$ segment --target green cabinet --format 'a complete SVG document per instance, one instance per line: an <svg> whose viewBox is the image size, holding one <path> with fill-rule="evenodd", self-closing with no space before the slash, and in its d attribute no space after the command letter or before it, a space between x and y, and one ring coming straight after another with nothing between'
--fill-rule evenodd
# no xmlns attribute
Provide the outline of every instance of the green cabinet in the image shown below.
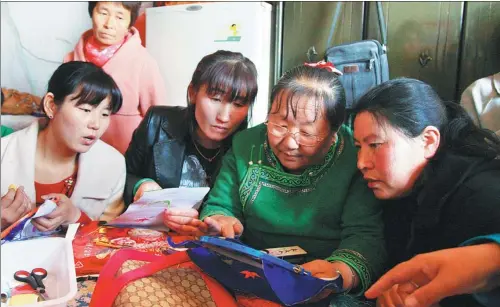
<svg viewBox="0 0 500 307"><path fill-rule="evenodd" d="M460 38L460 26L462 18L462 10L463 2L384 2L383 7L387 26L388 42L387 46L390 78L403 77L410 77L422 80L434 86L444 99L454 99L457 82L457 76ZM376 17L375 3L371 2L369 7L368 14L368 25L367 38L379 39L379 29Z"/></svg>
<svg viewBox="0 0 500 307"><path fill-rule="evenodd" d="M314 46L318 54L316 60L320 60L324 55L332 19L337 2L285 2L284 11L283 42L283 59L282 70L283 72L293 67L301 64L307 61L307 53L310 47ZM335 45L347 42L360 40L362 38L363 16L364 2L343 2L342 9L336 32L333 38L333 43Z"/></svg>
<svg viewBox="0 0 500 307"><path fill-rule="evenodd" d="M458 100L461 92L474 80L500 71L500 2L383 2L383 8L388 34L388 55L390 78L409 77L420 79L432 85L445 100ZM284 13L283 46L283 71L307 61L306 52L313 45L318 53L316 60L321 59L324 54L336 2L286 2ZM375 2L343 2L342 11L334 38L333 43L337 44L359 40L363 37L367 39L380 39Z"/></svg>

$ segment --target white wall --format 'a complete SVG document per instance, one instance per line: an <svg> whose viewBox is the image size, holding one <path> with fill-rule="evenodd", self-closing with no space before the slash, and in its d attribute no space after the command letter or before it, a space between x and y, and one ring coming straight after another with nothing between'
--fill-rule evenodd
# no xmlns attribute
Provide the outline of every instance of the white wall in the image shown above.
<svg viewBox="0 0 500 307"><path fill-rule="evenodd" d="M87 12L88 2L1 2L1 86L11 88L41 96L45 93L48 81L53 72L62 62L64 56L73 49L82 33L86 30L91 28L91 20Z"/></svg>

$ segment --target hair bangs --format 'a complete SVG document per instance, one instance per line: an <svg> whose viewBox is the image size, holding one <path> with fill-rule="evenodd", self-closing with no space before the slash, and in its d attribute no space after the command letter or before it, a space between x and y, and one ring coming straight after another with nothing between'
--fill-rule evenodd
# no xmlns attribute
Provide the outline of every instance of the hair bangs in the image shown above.
<svg viewBox="0 0 500 307"><path fill-rule="evenodd" d="M256 79L252 72L241 63L237 62L233 63L227 61L215 64L203 73L201 79L201 84L206 84L207 88L207 94L212 95L218 94L222 95L232 102L237 102L243 104L252 104L256 97L258 88Z"/></svg>
<svg viewBox="0 0 500 307"><path fill-rule="evenodd" d="M284 89L284 88L274 93L273 103L276 103L276 107L275 111L269 114L274 114L279 113L283 103L286 108L286 111L283 119L286 119L289 115L290 110L294 118L297 118L298 109L299 107L299 101L304 98L308 100L309 102L314 101L314 119L310 122L315 122L320 116L323 112L322 109L324 98L322 93L308 87L299 88L293 87L294 88ZM325 117L326 119L326 114L323 114Z"/></svg>
<svg viewBox="0 0 500 307"><path fill-rule="evenodd" d="M77 100L76 105L88 104L94 106L98 105L107 98L109 98L109 108L112 114L115 114L121 108L122 102L122 95L115 82L111 78L107 78L99 73L95 73L85 76L81 81L81 83L78 88L78 93L73 100Z"/></svg>

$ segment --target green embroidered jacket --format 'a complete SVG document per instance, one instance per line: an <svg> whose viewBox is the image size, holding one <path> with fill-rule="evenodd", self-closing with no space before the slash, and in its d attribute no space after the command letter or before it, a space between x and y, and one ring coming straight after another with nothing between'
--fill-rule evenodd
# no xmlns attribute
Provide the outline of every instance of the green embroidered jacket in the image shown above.
<svg viewBox="0 0 500 307"><path fill-rule="evenodd" d="M356 271L361 280L360 295L382 272L386 259L380 203L367 186L356 166L357 151L354 145L351 130L345 126L341 127L336 144L332 145L322 164L313 166L307 169L300 175L286 173L268 145L266 131L266 126L263 124L241 132L234 137L232 147L224 157L222 167L213 187L210 192L201 212L200 218L220 214L238 218L244 226L242 241L257 249L297 245L308 251L309 259L325 259L329 261L343 261Z"/></svg>

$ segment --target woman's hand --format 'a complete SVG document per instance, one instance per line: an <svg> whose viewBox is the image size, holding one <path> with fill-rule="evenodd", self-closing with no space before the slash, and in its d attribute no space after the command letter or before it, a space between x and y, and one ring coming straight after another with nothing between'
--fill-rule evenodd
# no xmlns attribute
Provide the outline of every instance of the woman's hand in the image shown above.
<svg viewBox="0 0 500 307"><path fill-rule="evenodd" d="M318 278L329 279L337 277L338 275L337 271L342 273L341 269L346 269L341 267L340 268L339 262L329 262L325 260L314 260L304 264L302 266L305 270L310 272L313 276ZM316 297L315 297L314 301L318 301L323 299L329 296L334 291L330 290L325 290L321 293ZM346 280L344 279L343 289L347 288L346 287Z"/></svg>
<svg viewBox="0 0 500 307"><path fill-rule="evenodd" d="M201 236L208 234L208 225L198 219L199 215L198 210L191 208L187 209L179 208L170 208L165 210L163 216L163 220L165 225L172 230L182 235Z"/></svg>
<svg viewBox="0 0 500 307"><path fill-rule="evenodd" d="M307 271L311 272L312 276L319 278L333 278L338 275L337 271L339 271L343 278L343 289L350 289L355 288L358 284L358 278L353 278L353 272L350 267L346 264L342 262L338 261L329 262L325 260L314 260L304 264L301 266Z"/></svg>
<svg viewBox="0 0 500 307"><path fill-rule="evenodd" d="M220 215L213 215L204 219L204 221L208 226L208 233L215 235L217 234L229 238L233 238L242 234L243 230L243 226L241 222L237 218L228 216Z"/></svg>
<svg viewBox="0 0 500 307"><path fill-rule="evenodd" d="M25 187L21 186L16 189L9 189L7 193L1 198L1 228L4 229L12 224L18 220L23 216L33 209L35 205L29 199L24 192L24 188Z"/></svg>
<svg viewBox="0 0 500 307"><path fill-rule="evenodd" d="M495 243L484 244L441 250L429 253L418 255L410 260L396 266L380 278L365 294L367 298L379 298L398 284L410 284L414 286L412 293L403 300L405 307L427 307L437 303L444 298L451 296L489 290L500 285L500 245Z"/></svg>
<svg viewBox="0 0 500 307"><path fill-rule="evenodd" d="M32 223L39 231L50 231L55 229L61 225L69 224L76 222L80 218L81 212L72 202L66 195L62 194L54 193L42 196L42 199L50 199L54 201L57 205L56 209L48 215L34 219L33 218Z"/></svg>
<svg viewBox="0 0 500 307"><path fill-rule="evenodd" d="M153 181L145 181L140 185L135 194L133 200L133 202L136 202L139 198L143 196L144 193L150 191L160 190L162 189L160 185L157 182Z"/></svg>
<svg viewBox="0 0 500 307"><path fill-rule="evenodd" d="M405 302L406 298L418 288L416 284L410 283L406 283L402 284L397 284L393 286L388 290L384 292L378 297L376 307L406 307Z"/></svg>

